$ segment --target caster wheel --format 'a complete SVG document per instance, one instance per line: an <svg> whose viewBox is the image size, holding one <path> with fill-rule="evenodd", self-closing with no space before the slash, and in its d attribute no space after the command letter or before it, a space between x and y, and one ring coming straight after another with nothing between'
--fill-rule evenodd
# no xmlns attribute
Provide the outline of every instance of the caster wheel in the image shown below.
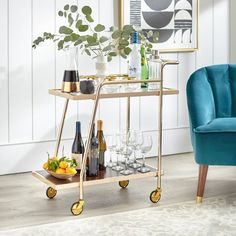
<svg viewBox="0 0 236 236"><path fill-rule="evenodd" d="M46 191L46 195L49 199L53 199L56 195L57 194L57 190L53 189L52 187L48 187Z"/></svg>
<svg viewBox="0 0 236 236"><path fill-rule="evenodd" d="M161 192L159 190L155 190L151 192L150 197L150 201L154 203L156 203L160 200L161 196Z"/></svg>
<svg viewBox="0 0 236 236"><path fill-rule="evenodd" d="M74 215L80 215L83 211L83 204L80 200L79 202L76 202L72 204L71 209L71 213Z"/></svg>
<svg viewBox="0 0 236 236"><path fill-rule="evenodd" d="M126 188L129 184L129 180L125 180L123 181L119 181L119 186L122 188Z"/></svg>

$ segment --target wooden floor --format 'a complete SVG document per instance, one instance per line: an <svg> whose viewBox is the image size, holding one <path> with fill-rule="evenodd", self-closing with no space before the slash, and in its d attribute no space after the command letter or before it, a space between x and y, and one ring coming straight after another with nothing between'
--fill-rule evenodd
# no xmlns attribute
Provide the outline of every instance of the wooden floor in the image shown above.
<svg viewBox="0 0 236 236"><path fill-rule="evenodd" d="M93 186L87 186L85 189L85 205L83 214L77 217L83 218L98 215L152 207L186 201L194 200L197 186L197 175L198 167L194 162L192 154L177 155L164 157L164 174L162 184L163 190L161 200L157 205L153 204L149 201L149 193L154 190L156 185L156 179L152 177L144 179L131 181L127 189L122 189L115 183ZM51 200L47 199L45 194L46 186L33 177L30 172L23 174L0 176L0 230L47 223L74 219L76 217L71 215L70 210L72 203L78 200L78 189L71 189L59 190L55 199ZM236 167L210 167L206 186L205 197L217 196L232 193L236 191ZM149 164L156 165L156 159L148 159Z"/></svg>

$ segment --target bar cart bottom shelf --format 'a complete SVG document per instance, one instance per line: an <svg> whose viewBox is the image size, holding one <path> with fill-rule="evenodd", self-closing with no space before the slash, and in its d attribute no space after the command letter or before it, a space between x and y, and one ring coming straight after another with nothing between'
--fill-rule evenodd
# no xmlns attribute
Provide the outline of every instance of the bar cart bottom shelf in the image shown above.
<svg viewBox="0 0 236 236"><path fill-rule="evenodd" d="M100 184L104 184L108 183L117 182L121 188L126 188L129 184L129 180L140 179L150 177L157 177L158 173L156 169L150 166L147 167L150 168L150 172L145 173L141 173L136 170L133 174L126 176L119 173L107 167L105 171L100 171L98 176L94 177L86 177L86 180L82 182L84 186L88 186ZM46 191L46 195L49 199L53 199L57 194L57 190L63 189L78 188L80 187L80 177L77 173L73 178L65 180L58 179L54 177L49 174L44 170L34 171L33 170L32 175L39 180L49 186ZM71 209L71 213L74 215L78 215L82 213L83 209L84 201L80 200L72 204ZM156 203L160 200L161 193L161 189L157 189L150 193L150 198L151 202ZM161 171L161 175L163 175L163 171Z"/></svg>

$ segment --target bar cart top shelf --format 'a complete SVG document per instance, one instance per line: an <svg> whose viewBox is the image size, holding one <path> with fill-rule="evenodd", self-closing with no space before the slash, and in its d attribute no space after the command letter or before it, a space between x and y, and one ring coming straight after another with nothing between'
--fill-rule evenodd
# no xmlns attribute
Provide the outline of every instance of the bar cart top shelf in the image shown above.
<svg viewBox="0 0 236 236"><path fill-rule="evenodd" d="M107 93L105 92L100 94L99 97L100 99L111 98L133 97L146 96L158 96L160 95L160 91L158 90L153 90L151 91L143 89L139 89L139 90L128 92L122 92L124 91L119 92ZM61 97L72 100L95 100L96 96L96 94L91 94L71 93L66 93L61 91L61 89L50 89L49 92L49 94ZM174 95L179 93L179 91L175 89L169 88L164 88L163 91L163 95Z"/></svg>
<svg viewBox="0 0 236 236"><path fill-rule="evenodd" d="M137 171L136 171L131 175L128 176L122 175L118 172L113 170L110 168L106 168L106 171L100 171L98 176L94 177L86 177L86 180L84 181L84 185L88 186L89 185L93 185L102 184L121 181L129 179L129 180L134 179L139 179L149 177L156 177L157 175L157 170L153 167L146 165L150 168L150 172L145 173L141 173ZM71 179L65 180L58 179L54 177L49 174L44 170L39 170L41 171L33 171L32 174L36 178L54 189L58 190L59 189L78 188L80 185L80 178L79 174L77 174L73 177Z"/></svg>

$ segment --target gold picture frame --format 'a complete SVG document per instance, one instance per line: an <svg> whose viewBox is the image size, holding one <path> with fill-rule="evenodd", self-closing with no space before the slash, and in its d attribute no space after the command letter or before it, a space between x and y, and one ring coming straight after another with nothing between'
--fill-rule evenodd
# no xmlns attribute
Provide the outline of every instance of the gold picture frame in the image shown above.
<svg viewBox="0 0 236 236"><path fill-rule="evenodd" d="M191 0L194 1L195 7L194 9L195 15L193 27L194 31L194 46L189 48L180 48L176 47L170 48L158 48L158 42L157 44L153 44L161 51L159 52L193 52L197 50L198 50L199 44L198 39L199 35L199 8L200 0ZM128 24L125 21L125 4L129 3L131 1L129 0L117 0L119 1L118 12L119 17L118 24L119 28L122 28L124 24ZM143 1L145 0L141 0L139 1ZM157 0L152 0L155 1Z"/></svg>

